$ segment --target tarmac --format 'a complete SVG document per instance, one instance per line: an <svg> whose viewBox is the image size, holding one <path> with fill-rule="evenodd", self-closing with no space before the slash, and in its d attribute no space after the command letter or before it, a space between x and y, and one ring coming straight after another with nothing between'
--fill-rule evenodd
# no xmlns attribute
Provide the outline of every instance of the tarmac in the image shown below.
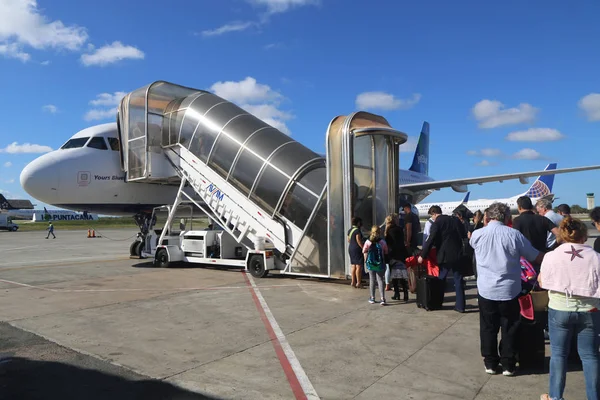
<svg viewBox="0 0 600 400"><path fill-rule="evenodd" d="M368 304L368 290L351 288L347 281L309 279L272 274L262 279L253 279L238 269L185 266L162 269L153 267L151 261L128 258L133 229L101 232L103 238L87 239L87 231L57 231L57 239L45 239L46 232L0 232L0 399L160 399L292 399L296 398L329 399L512 399L536 399L548 390L547 364L543 371L519 371L515 377L486 375L479 349L479 321L474 280L467 282L467 313L453 312L454 296L450 281L443 310L428 312L416 307L414 293L408 304L391 300L392 292L387 292L389 307ZM585 399L582 368L573 365L567 376L565 399ZM551 348L545 346L548 364Z"/></svg>

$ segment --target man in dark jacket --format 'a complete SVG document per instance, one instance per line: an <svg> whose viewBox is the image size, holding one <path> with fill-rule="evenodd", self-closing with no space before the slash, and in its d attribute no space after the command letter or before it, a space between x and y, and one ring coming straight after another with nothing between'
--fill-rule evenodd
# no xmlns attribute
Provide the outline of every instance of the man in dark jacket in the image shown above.
<svg viewBox="0 0 600 400"><path fill-rule="evenodd" d="M462 313L465 311L465 296L463 282L463 276L461 272L460 263L463 251L463 240L467 235L463 224L455 217L443 215L440 207L434 206L431 211L434 222L431 227L431 232L422 250L421 255L418 260L420 264L426 259L432 246L435 246L437 250L437 261L440 269L439 278L445 282L448 274L452 271L454 278L454 283L456 295L455 311Z"/></svg>

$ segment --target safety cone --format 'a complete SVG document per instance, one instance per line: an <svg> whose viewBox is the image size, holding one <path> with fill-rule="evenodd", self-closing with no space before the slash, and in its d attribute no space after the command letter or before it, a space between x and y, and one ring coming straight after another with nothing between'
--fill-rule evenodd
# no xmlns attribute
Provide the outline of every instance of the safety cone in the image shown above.
<svg viewBox="0 0 600 400"><path fill-rule="evenodd" d="M87 236L87 238L91 238L91 231L92 230L88 229Z"/></svg>
<svg viewBox="0 0 600 400"><path fill-rule="evenodd" d="M95 230L93 228L92 231L92 238L96 238Z"/></svg>

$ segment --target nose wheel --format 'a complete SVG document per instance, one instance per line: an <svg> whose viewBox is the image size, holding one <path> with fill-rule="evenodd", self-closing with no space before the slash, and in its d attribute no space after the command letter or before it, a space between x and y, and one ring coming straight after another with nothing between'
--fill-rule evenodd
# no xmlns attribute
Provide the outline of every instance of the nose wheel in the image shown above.
<svg viewBox="0 0 600 400"><path fill-rule="evenodd" d="M141 258L141 254L143 246L143 242L142 241L138 241L136 240L131 244L130 249L130 257L139 258Z"/></svg>

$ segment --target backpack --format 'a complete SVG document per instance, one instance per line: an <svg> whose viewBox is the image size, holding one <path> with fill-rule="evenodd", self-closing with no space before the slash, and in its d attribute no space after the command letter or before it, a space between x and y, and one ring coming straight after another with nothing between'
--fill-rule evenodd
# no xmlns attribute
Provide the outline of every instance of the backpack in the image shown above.
<svg viewBox="0 0 600 400"><path fill-rule="evenodd" d="M368 270L377 272L382 270L383 261L382 252L383 254L382 248L378 240L377 242L372 242L367 254L366 265Z"/></svg>

